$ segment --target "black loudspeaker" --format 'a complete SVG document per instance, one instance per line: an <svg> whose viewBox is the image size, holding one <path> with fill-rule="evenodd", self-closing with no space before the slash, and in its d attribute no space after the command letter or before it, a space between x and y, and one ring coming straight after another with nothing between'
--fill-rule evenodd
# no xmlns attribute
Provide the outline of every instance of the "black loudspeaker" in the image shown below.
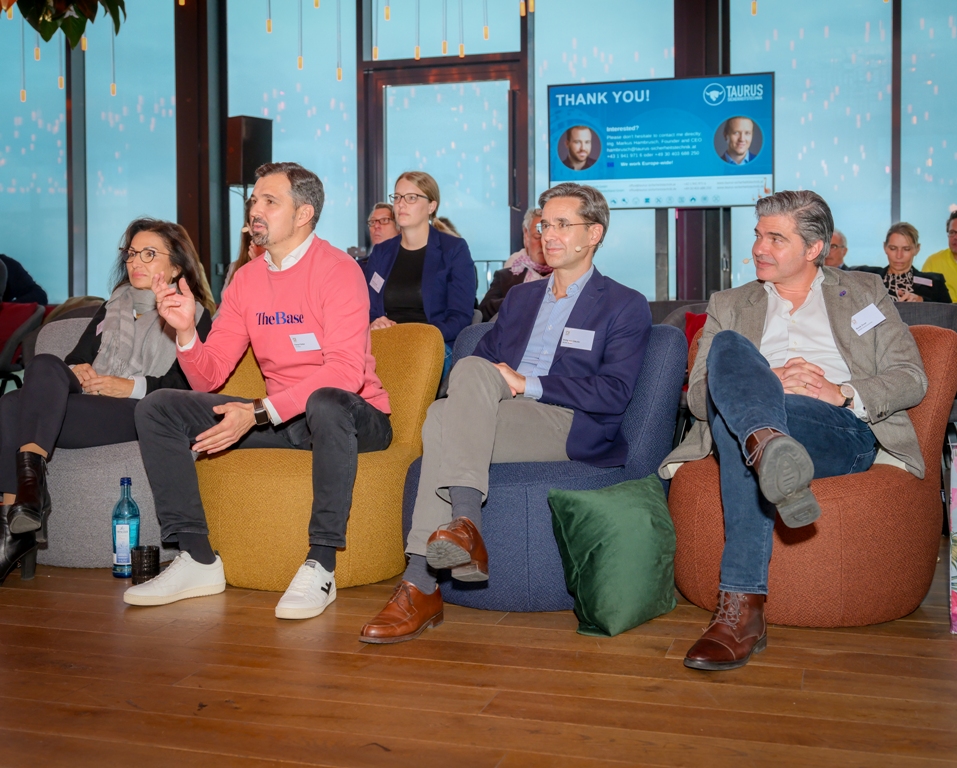
<svg viewBox="0 0 957 768"><path fill-rule="evenodd" d="M247 116L234 116L227 119L227 144L226 177L227 184L231 186L247 185L252 186L256 183L255 171L262 164L272 162L272 120Z"/></svg>

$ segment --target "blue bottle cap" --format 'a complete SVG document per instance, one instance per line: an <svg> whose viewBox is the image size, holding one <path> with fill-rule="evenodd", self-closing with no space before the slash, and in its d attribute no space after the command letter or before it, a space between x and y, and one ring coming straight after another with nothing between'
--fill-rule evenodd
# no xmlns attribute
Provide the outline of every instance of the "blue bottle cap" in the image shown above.
<svg viewBox="0 0 957 768"><path fill-rule="evenodd" d="M127 477L123 477L122 479L121 477L121 487L124 486L131 486L131 478Z"/></svg>

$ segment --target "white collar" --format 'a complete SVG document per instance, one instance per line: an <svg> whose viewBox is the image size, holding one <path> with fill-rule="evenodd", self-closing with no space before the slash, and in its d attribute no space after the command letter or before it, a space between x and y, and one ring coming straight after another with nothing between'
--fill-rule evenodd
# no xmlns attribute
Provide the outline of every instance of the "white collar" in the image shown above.
<svg viewBox="0 0 957 768"><path fill-rule="evenodd" d="M296 264L301 259L312 244L316 236L313 233L302 243L281 260L281 264L277 267L273 261L272 255L267 250L265 262L269 271L282 271L288 269Z"/></svg>

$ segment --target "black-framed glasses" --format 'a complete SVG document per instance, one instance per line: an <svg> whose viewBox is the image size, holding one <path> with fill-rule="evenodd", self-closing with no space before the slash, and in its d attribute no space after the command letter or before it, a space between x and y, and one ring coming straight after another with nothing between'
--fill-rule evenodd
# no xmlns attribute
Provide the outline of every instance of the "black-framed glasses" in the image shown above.
<svg viewBox="0 0 957 768"><path fill-rule="evenodd" d="M161 254L169 256L168 252L157 251L155 248L150 247L144 248L138 251L131 247L126 249L120 249L120 255L124 263L130 262L135 256L139 255L142 263L150 263L157 255Z"/></svg>
<svg viewBox="0 0 957 768"><path fill-rule="evenodd" d="M386 217L382 218L371 218L367 220L367 224L370 228L376 225L381 226L385 226L389 223L394 221L394 219L390 217Z"/></svg>
<svg viewBox="0 0 957 768"><path fill-rule="evenodd" d="M401 200L402 200L407 204L414 205L420 198L430 202L430 198L425 195L413 193L409 193L405 194L389 194L389 201L394 204Z"/></svg>
<svg viewBox="0 0 957 768"><path fill-rule="evenodd" d="M573 223L561 220L553 224L553 223L542 221L536 225L536 230L540 235L544 235L548 230L553 229L560 233L570 227L577 226L592 226L592 224L587 222Z"/></svg>

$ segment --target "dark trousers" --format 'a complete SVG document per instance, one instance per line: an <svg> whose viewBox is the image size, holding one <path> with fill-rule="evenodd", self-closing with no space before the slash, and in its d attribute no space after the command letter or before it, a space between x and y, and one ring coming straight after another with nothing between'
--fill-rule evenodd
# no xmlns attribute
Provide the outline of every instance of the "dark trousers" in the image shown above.
<svg viewBox="0 0 957 768"><path fill-rule="evenodd" d="M0 399L0 492L15 493L17 489L15 458L21 446L34 442L51 455L55 447L76 449L134 441L137 437L134 420L136 400L83 394L79 382L68 366L54 355L42 354L35 357L26 370L22 388L8 393Z"/></svg>
<svg viewBox="0 0 957 768"><path fill-rule="evenodd" d="M707 360L709 400L708 405L709 424L720 468L720 484L725 526L725 546L722 559L720 589L728 591L767 595L768 564L771 556L776 509L761 494L756 474L746 463L745 440L758 429L770 427L791 436L804 446L813 461L815 479L867 471L876 456L876 440L869 426L851 411L807 396L786 394L780 381L758 349L742 335L732 331L722 331L715 335Z"/></svg>
<svg viewBox="0 0 957 768"><path fill-rule="evenodd" d="M392 430L389 417L355 394L335 388L322 388L312 393L308 400L305 413L278 426L253 427L232 448L287 448L312 450L313 507L308 531L310 545L344 547L346 526L351 506L359 453L386 449L392 441ZM176 540L179 533L208 534L191 448L197 436L216 424L221 417L212 410L213 406L229 402L250 402L244 398L177 390L160 390L144 398L136 409L135 418L143 461L151 486L164 541Z"/></svg>

